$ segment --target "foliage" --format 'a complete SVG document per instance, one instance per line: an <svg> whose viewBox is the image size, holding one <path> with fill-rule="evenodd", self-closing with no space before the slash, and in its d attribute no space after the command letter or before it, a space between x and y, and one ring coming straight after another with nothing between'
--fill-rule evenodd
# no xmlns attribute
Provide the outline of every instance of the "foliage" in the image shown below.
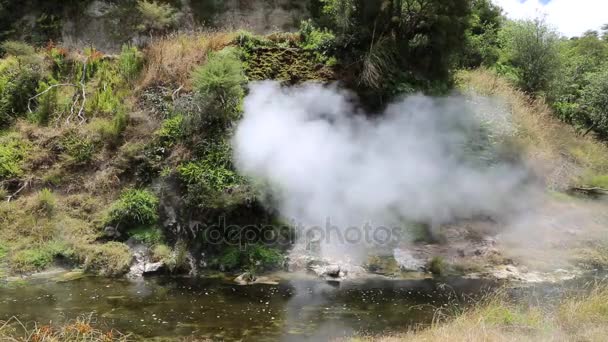
<svg viewBox="0 0 608 342"><path fill-rule="evenodd" d="M52 216L56 209L56 199L54 194L47 188L43 188L37 195L35 207L36 212L42 215L47 216Z"/></svg>
<svg viewBox="0 0 608 342"><path fill-rule="evenodd" d="M500 33L500 40L504 47L500 62L512 66L516 72L518 85L526 92L532 93L547 92L555 80L560 64L558 53L558 34L552 29L541 19L521 21L509 22Z"/></svg>
<svg viewBox="0 0 608 342"><path fill-rule="evenodd" d="M469 24L469 14L470 8L468 0L371 0L324 0L324 10L333 20L332 27L337 34L337 44L344 53L342 57L344 65L358 65L359 85L371 90L373 94L386 94L388 89L384 87L397 71L404 72L415 82L449 81L454 57L460 53L464 46L464 34Z"/></svg>
<svg viewBox="0 0 608 342"><path fill-rule="evenodd" d="M118 200L112 204L108 215L107 224L125 225L129 227L145 225L151 225L156 223L158 219L158 213L157 213L159 201L157 197L151 192L147 190L132 189L128 189L123 192Z"/></svg>
<svg viewBox="0 0 608 342"><path fill-rule="evenodd" d="M229 122L237 118L239 113L238 109L244 95L244 91L243 87L247 80L244 74L242 63L239 58L235 49L231 48L227 48L210 56L206 64L202 65L193 72L193 86L198 98L198 102L204 106L201 112L187 117L187 125L195 129L208 120L216 120Z"/></svg>
<svg viewBox="0 0 608 342"><path fill-rule="evenodd" d="M243 179L237 174L233 167L231 149L230 145L226 142L215 144L207 146L204 157L200 160L189 162L178 167L178 174L180 179L186 185L188 192L188 201L191 205L198 206L212 206L212 203L221 200L221 195L243 183Z"/></svg>
<svg viewBox="0 0 608 342"><path fill-rule="evenodd" d="M24 42L18 41L8 40L1 43L0 48L5 54L17 57L25 57L34 55L36 52L34 47Z"/></svg>
<svg viewBox="0 0 608 342"><path fill-rule="evenodd" d="M96 146L92 140L88 138L75 133L70 133L63 137L61 142L61 146L71 161L77 164L85 164L91 161L96 150Z"/></svg>
<svg viewBox="0 0 608 342"><path fill-rule="evenodd" d="M222 253L216 261L217 265L226 270L235 270L241 267L245 267L250 272L259 272L277 269L280 268L285 258L279 250L258 244L251 244L241 248L237 247L226 247Z"/></svg>
<svg viewBox="0 0 608 342"><path fill-rule="evenodd" d="M9 262L11 269L16 272L23 273L38 271L42 270L52 264L56 257L61 256L68 258L74 258L74 250L69 247L65 244L57 241L53 241L38 247L33 247L17 251L11 255Z"/></svg>
<svg viewBox="0 0 608 342"><path fill-rule="evenodd" d="M183 125L183 115L178 114L168 119L164 120L162 124L160 129L155 133L158 139L160 144L165 147L171 147L181 139L183 132L182 133Z"/></svg>
<svg viewBox="0 0 608 342"><path fill-rule="evenodd" d="M166 30L176 25L179 19L179 16L175 8L173 8L170 4L160 3L156 1L138 0L137 4L141 22L137 29L143 32L157 32Z"/></svg>
<svg viewBox="0 0 608 342"><path fill-rule="evenodd" d="M155 226L142 226L134 228L128 230L127 233L128 236L138 242L146 244L152 246L160 243L164 241L163 233L161 229Z"/></svg>
<svg viewBox="0 0 608 342"><path fill-rule="evenodd" d="M466 33L466 45L461 58L460 65L467 68L478 67L482 65L488 66L492 66L498 61L500 52L498 38L498 34L503 23L502 10L499 6L493 4L491 0L472 0L472 12L470 18L470 25Z"/></svg>
<svg viewBox="0 0 608 342"><path fill-rule="evenodd" d="M590 127L600 134L602 138L608 138L608 63L606 63L606 68L600 72L595 74L589 75L588 85L581 90L581 109L588 115L591 126Z"/></svg>
<svg viewBox="0 0 608 342"><path fill-rule="evenodd" d="M0 128L9 124L16 118L26 113L28 100L31 97L35 95L38 81L40 78L40 74L35 67L29 64L23 64L15 57L9 57L0 60Z"/></svg>
<svg viewBox="0 0 608 342"><path fill-rule="evenodd" d="M133 46L123 45L120 55L118 57L118 67L119 73L123 78L129 82L133 82L138 76L143 66L143 55L137 48Z"/></svg>
<svg viewBox="0 0 608 342"><path fill-rule="evenodd" d="M446 262L445 261L442 257L438 256L434 257L430 260L428 265L428 269L433 275L437 276L441 276L445 275L447 268Z"/></svg>
<svg viewBox="0 0 608 342"><path fill-rule="evenodd" d="M26 155L28 147L26 143L21 140L17 135L13 134L2 136L0 136L0 180L18 177L22 174L22 162Z"/></svg>
<svg viewBox="0 0 608 342"><path fill-rule="evenodd" d="M299 31L301 39L300 45L302 49L312 51L314 52L317 60L322 63L326 63L331 60L334 55L335 51L336 38L334 34L327 29L320 29L315 26L312 20L302 21Z"/></svg>

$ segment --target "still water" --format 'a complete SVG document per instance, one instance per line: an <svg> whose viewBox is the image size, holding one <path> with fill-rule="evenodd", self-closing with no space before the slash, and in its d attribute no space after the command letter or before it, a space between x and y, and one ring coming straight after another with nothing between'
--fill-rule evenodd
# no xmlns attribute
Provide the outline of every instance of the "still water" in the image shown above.
<svg viewBox="0 0 608 342"><path fill-rule="evenodd" d="M492 287L490 283L478 280L455 279L433 280L403 280L369 279L363 281L334 283L308 278L282 280L276 285L240 286L223 279L201 278L148 278L140 281L87 277L67 282L41 280L22 286L0 288L0 321L16 316L23 322L59 322L93 313L95 324L103 329L109 327L144 338L181 337L191 336L223 340L288 341L316 341L349 336L355 333L371 334L403 331L417 324L430 324L437 307L458 307L466 304L473 297Z"/></svg>

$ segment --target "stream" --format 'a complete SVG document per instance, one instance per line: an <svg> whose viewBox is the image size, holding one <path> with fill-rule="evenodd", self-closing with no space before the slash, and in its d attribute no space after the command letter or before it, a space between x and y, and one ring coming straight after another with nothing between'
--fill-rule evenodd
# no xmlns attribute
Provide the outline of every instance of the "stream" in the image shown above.
<svg viewBox="0 0 608 342"><path fill-rule="evenodd" d="M345 282L329 282L305 277L281 280L277 285L262 285L240 286L222 278L173 278L155 277L134 281L93 277L85 277L77 280L63 282L39 279L26 285L0 288L0 321L15 316L23 323L38 322L42 324L91 315L95 326L104 329L113 329L145 338L191 337L226 340L287 341L315 341L350 336L356 333L372 334L402 331L419 324L430 324L437 307L456 307L469 303L471 298L494 286L488 281L453 278L449 279L393 280L378 278Z"/></svg>

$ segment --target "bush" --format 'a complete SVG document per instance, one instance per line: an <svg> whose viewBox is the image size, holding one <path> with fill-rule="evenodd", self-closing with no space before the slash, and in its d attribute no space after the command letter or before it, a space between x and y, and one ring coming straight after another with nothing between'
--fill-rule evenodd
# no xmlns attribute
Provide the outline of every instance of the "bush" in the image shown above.
<svg viewBox="0 0 608 342"><path fill-rule="evenodd" d="M161 229L155 226L139 226L141 227L134 228L127 231L127 235L131 238L138 242L148 245L152 246L160 243L164 241L163 233Z"/></svg>
<svg viewBox="0 0 608 342"><path fill-rule="evenodd" d="M141 22L137 29L143 32L154 32L163 31L176 25L179 19L179 16L176 10L170 4L159 3L156 1L138 0L137 4Z"/></svg>
<svg viewBox="0 0 608 342"><path fill-rule="evenodd" d="M17 135L8 135L6 136L0 136L0 180L14 178L21 176L22 172L22 168L21 165L27 153L27 146Z"/></svg>
<svg viewBox="0 0 608 342"><path fill-rule="evenodd" d="M96 146L92 140L86 137L83 137L79 135L74 133L70 133L63 138L61 144L62 148L72 161L76 164L83 164L87 163L92 160L94 154L96 150Z"/></svg>
<svg viewBox="0 0 608 342"><path fill-rule="evenodd" d="M333 33L326 29L320 29L316 27L311 20L301 22L300 31L301 41L300 46L305 50L309 50L314 52L317 60L322 63L326 63L331 60L334 53L336 42L336 38Z"/></svg>
<svg viewBox="0 0 608 342"><path fill-rule="evenodd" d="M35 211L40 214L48 217L53 215L55 211L56 207L56 199L54 194L47 187L38 193L36 198L36 202L34 206Z"/></svg>
<svg viewBox="0 0 608 342"><path fill-rule="evenodd" d="M159 201L157 197L151 192L147 190L129 189L122 193L120 197L110 208L108 220L107 224L125 225L128 227L152 225L156 223L158 219L158 213L157 213Z"/></svg>
<svg viewBox="0 0 608 342"><path fill-rule="evenodd" d="M500 39L504 47L500 62L513 66L517 72L519 87L526 92L533 93L546 92L553 83L559 71L560 61L558 53L558 34L552 29L541 19L511 22L500 32Z"/></svg>
<svg viewBox="0 0 608 342"><path fill-rule="evenodd" d="M598 134L604 138L608 137L608 65L604 71L593 74L589 76L589 84L582 90L581 103L583 110L589 117L591 125L590 129L595 130Z"/></svg>
<svg viewBox="0 0 608 342"><path fill-rule="evenodd" d="M239 106L244 96L244 91L243 87L246 82L246 78L243 69L242 63L237 55L236 49L229 48L221 51L210 56L206 64L196 69L193 74L193 87L196 93L198 101L202 106L201 112L191 113L184 122L186 126L192 131L198 129L208 121L230 122L238 118L239 112Z"/></svg>
<svg viewBox="0 0 608 342"><path fill-rule="evenodd" d="M428 265L428 269L433 275L437 276L441 276L445 275L447 266L445 261L443 257L437 256L431 259Z"/></svg>
<svg viewBox="0 0 608 342"><path fill-rule="evenodd" d="M34 68L28 65L23 65L14 57L10 57L5 59L0 60L0 128L9 124L16 118L26 113L29 98L35 95L40 75Z"/></svg>
<svg viewBox="0 0 608 342"><path fill-rule="evenodd" d="M160 129L155 133L158 139L161 146L166 147L171 147L180 140L182 136L183 122L183 115L175 115L174 117L164 120Z"/></svg>
<svg viewBox="0 0 608 342"><path fill-rule="evenodd" d="M138 76L143 66L143 56L139 50L135 47L126 45L123 45L121 53L118 60L118 69L120 74L123 78L129 82L133 82Z"/></svg>

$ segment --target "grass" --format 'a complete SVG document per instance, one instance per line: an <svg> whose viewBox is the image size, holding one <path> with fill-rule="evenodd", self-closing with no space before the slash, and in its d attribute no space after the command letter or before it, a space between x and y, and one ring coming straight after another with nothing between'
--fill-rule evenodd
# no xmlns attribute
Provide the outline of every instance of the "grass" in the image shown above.
<svg viewBox="0 0 608 342"><path fill-rule="evenodd" d="M161 37L156 39L150 43L144 52L146 62L140 84L141 89L157 85L171 85L182 86L184 90L190 90L192 86L190 77L195 67L205 63L210 52L218 51L231 44L235 38L235 34L227 32L218 31L214 32L194 33L180 33Z"/></svg>
<svg viewBox="0 0 608 342"><path fill-rule="evenodd" d="M590 136L584 137L578 134L573 127L559 121L548 104L542 99L533 99L517 89L507 81L489 70L479 69L471 71L463 71L458 74L460 88L466 92L470 91L487 96L495 96L503 100L511 111L513 121L518 131L512 142L524 150L527 158L530 162L530 167L545 179L549 188L554 190L565 189L574 186L588 186L596 184L604 184L604 175L608 174L608 147Z"/></svg>
<svg viewBox="0 0 608 342"><path fill-rule="evenodd" d="M66 322L60 325L42 325L36 324L30 326L13 317L5 321L0 321L0 340L10 342L51 342L60 341L83 342L119 342L132 340L129 335L125 335L115 330L103 331L92 326L92 317L79 318L75 320Z"/></svg>
<svg viewBox="0 0 608 342"><path fill-rule="evenodd" d="M437 312L433 323L429 326L421 326L413 329L406 333L382 336L368 336L354 337L349 340L358 342L369 341L394 342L401 341L423 341L427 342L442 341L465 341L469 342L488 341L604 341L608 330L608 288L604 286L599 286L584 295L575 295L567 297L554 306L528 305L507 300L504 294L496 294L488 297L476 305L460 313L447 313L443 310Z"/></svg>

